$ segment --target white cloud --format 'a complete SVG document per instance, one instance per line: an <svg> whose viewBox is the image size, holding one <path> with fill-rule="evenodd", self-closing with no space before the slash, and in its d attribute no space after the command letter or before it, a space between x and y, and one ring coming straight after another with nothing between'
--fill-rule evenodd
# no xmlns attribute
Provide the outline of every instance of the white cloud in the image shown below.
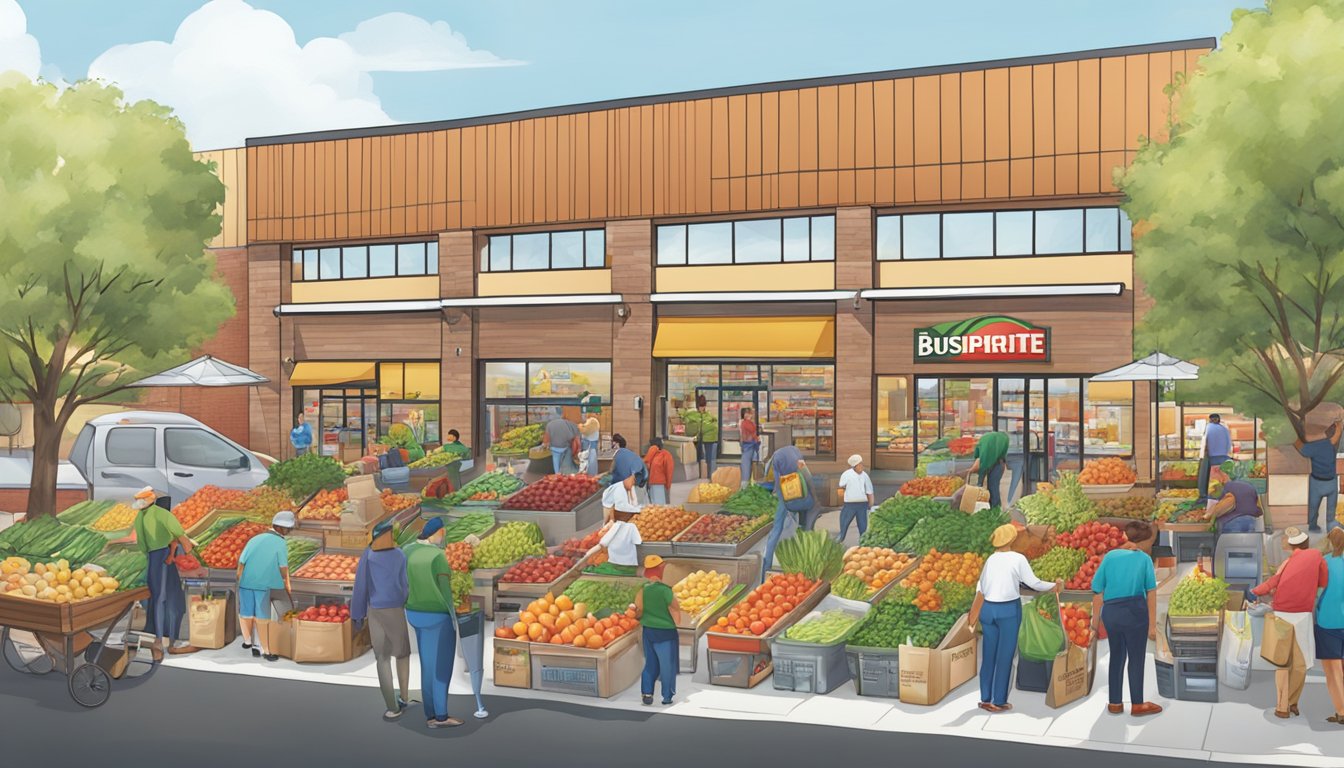
<svg viewBox="0 0 1344 768"><path fill-rule="evenodd" d="M36 38L27 33L27 22L26 15L16 0L0 0L0 71L17 70L31 79L37 77L42 67L39 43Z"/></svg>
<svg viewBox="0 0 1344 768"><path fill-rule="evenodd" d="M256 9L241 0L211 0L183 20L171 42L152 41L116 46L103 53L89 66L89 77L117 83L131 99L149 98L172 107L185 123L192 145L199 149L240 146L247 137L395 123L382 107L368 73L376 71L428 71L517 64L485 51L474 50L444 22L431 23L407 14L389 14L366 21L341 38L318 37L300 46L289 23L275 13Z"/></svg>

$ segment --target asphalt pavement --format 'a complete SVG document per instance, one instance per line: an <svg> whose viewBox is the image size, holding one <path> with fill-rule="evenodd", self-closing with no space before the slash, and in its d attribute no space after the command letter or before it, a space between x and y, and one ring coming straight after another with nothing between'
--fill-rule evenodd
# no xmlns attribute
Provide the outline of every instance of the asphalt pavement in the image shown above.
<svg viewBox="0 0 1344 768"><path fill-rule="evenodd" d="M461 728L429 731L417 706L393 724L381 721L382 703L376 689L275 680L164 668L136 681L114 681L112 697L101 709L83 710L69 698L62 675L24 676L0 664L0 754L7 765L44 764L138 768L240 766L371 766L385 763L472 766L624 767L815 766L832 760L847 765L912 764L930 766L1044 766L1085 763L1091 768L1189 768L1195 761L947 736L874 732L830 727L712 719L588 708L583 705L506 697L488 698L489 720L471 719L471 698L453 696L449 711L467 721Z"/></svg>

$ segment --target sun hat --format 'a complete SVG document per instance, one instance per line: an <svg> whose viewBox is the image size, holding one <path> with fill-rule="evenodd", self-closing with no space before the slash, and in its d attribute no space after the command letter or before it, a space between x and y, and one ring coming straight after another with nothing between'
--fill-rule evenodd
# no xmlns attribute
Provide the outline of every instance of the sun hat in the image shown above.
<svg viewBox="0 0 1344 768"><path fill-rule="evenodd" d="M1306 542L1309 537L1308 533L1301 530L1295 527L1288 527L1284 529L1285 538L1290 545L1298 545Z"/></svg>
<svg viewBox="0 0 1344 768"><path fill-rule="evenodd" d="M856 466L862 463L862 456L858 454L854 454L849 457L847 463L851 468Z"/></svg>
<svg viewBox="0 0 1344 768"><path fill-rule="evenodd" d="M994 530L991 537L991 545L996 548L999 548L1007 545L1014 541L1018 534L1017 528L1011 524L1004 524Z"/></svg>
<svg viewBox="0 0 1344 768"><path fill-rule="evenodd" d="M660 566L664 563L664 559L660 556L655 554L649 554L644 561L644 569L652 569Z"/></svg>
<svg viewBox="0 0 1344 768"><path fill-rule="evenodd" d="M427 540L444 528L443 518L439 517L432 517L424 525L418 537L421 540Z"/></svg>
<svg viewBox="0 0 1344 768"><path fill-rule="evenodd" d="M288 510L281 510L276 513L272 520L272 525L291 529L296 527L296 519L294 513Z"/></svg>

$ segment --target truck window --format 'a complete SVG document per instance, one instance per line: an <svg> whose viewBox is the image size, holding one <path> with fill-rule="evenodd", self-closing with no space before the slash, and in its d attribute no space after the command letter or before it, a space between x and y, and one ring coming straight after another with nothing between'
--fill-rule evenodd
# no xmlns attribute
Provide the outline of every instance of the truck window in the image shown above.
<svg viewBox="0 0 1344 768"><path fill-rule="evenodd" d="M240 464L239 459L244 459L244 454L219 437L205 430L190 428L167 428L165 432L165 449L168 460L176 464L206 468L233 469L245 467L246 463Z"/></svg>
<svg viewBox="0 0 1344 768"><path fill-rule="evenodd" d="M155 437L156 430L151 427L118 427L110 430L107 436L105 454L109 463L122 466L151 467L156 466Z"/></svg>
<svg viewBox="0 0 1344 768"><path fill-rule="evenodd" d="M92 444L95 430L93 426L86 424L81 430L73 446L69 457L70 461L86 479L90 477L89 468L89 454Z"/></svg>

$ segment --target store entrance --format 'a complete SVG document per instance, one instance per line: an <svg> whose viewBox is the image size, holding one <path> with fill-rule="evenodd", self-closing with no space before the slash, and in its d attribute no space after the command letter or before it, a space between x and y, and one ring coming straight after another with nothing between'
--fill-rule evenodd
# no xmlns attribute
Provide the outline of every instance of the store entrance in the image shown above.
<svg viewBox="0 0 1344 768"><path fill-rule="evenodd" d="M1046 481L1051 460L1049 449L1052 441L1047 430L1045 379L1000 379L998 383L998 407L997 412L998 430L1009 436L1008 466L1011 478L1007 499L1013 499L1020 486L1022 496L1033 493L1037 483Z"/></svg>
<svg viewBox="0 0 1344 768"><path fill-rule="evenodd" d="M314 432L315 447L322 455L331 456L347 464L367 454L371 443L376 440L378 433L378 394L377 389L305 389L300 392L301 406Z"/></svg>
<svg viewBox="0 0 1344 768"><path fill-rule="evenodd" d="M696 386L695 393L697 397L704 396L707 403L707 411L718 414L718 419L721 426L720 439L720 455L730 457L741 457L740 434L741 413L744 408L751 408L759 425L760 419L760 406L768 397L766 388L762 386L750 387L705 386Z"/></svg>

